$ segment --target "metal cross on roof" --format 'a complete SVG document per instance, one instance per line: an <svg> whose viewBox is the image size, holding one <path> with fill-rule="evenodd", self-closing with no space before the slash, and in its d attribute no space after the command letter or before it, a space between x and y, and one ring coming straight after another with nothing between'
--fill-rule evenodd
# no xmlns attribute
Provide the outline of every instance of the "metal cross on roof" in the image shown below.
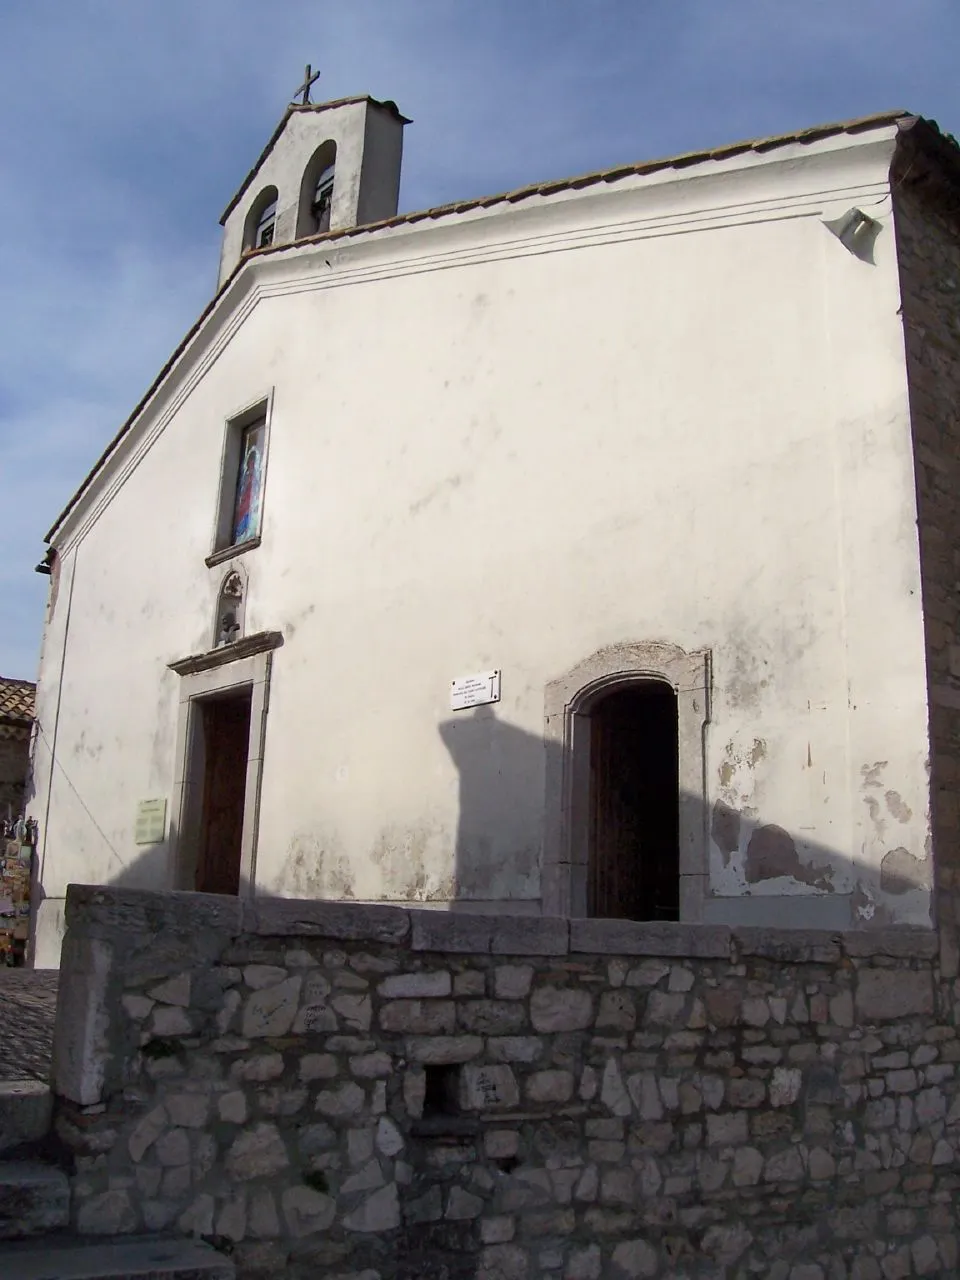
<svg viewBox="0 0 960 1280"><path fill-rule="evenodd" d="M304 80L300 87L296 90L293 99L295 104L302 93L302 105L310 105L310 88L320 76L320 71L313 74L311 65L307 64L305 68Z"/></svg>

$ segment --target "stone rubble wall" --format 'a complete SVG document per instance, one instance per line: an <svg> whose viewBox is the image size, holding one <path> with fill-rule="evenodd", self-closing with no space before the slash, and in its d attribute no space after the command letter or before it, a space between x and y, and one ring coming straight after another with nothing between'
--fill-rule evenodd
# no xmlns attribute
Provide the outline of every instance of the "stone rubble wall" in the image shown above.
<svg viewBox="0 0 960 1280"><path fill-rule="evenodd" d="M365 1280L633 1280L637 1277L769 1277L773 1280L877 1280L958 1274L958 989L941 982L936 934L906 929L842 935L606 921L482 917L351 904L235 899L72 886L69 891L55 1051L56 1133L74 1155L73 1223L83 1233L169 1231L203 1236L232 1254L241 1280L277 1275Z"/></svg>
<svg viewBox="0 0 960 1280"><path fill-rule="evenodd" d="M934 840L937 918L952 956L948 964L957 972L956 934L960 923L960 697L960 441L960 217L955 190L943 191L935 183L921 184L919 165L912 163L903 176L913 181L894 183L894 213L901 284L902 314L912 423L928 680L931 748L931 814Z"/></svg>
<svg viewBox="0 0 960 1280"><path fill-rule="evenodd" d="M30 767L30 726L0 725L0 820L6 819L9 813L15 819L23 813L26 782Z"/></svg>

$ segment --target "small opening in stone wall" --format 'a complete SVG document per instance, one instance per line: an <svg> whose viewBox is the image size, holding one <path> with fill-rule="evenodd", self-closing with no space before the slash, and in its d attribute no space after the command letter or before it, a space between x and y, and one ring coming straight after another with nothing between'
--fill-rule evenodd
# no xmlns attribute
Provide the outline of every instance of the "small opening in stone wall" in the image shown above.
<svg viewBox="0 0 960 1280"><path fill-rule="evenodd" d="M426 1065L425 1070L425 1086L423 1112L423 1119L459 1115L459 1097L460 1067L455 1065Z"/></svg>

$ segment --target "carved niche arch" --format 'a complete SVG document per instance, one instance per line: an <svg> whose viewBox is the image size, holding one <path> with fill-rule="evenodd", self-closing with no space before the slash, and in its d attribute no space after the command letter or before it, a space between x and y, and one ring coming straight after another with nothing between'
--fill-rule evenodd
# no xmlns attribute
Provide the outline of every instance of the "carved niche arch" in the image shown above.
<svg viewBox="0 0 960 1280"><path fill-rule="evenodd" d="M711 661L710 650L686 651L675 645L658 642L620 643L601 649L546 686L544 735L546 751L545 821L542 879L542 910L545 915L586 917L590 846L591 712L610 692L634 685L657 682L669 685L676 693L679 802L679 897L681 922L700 921L708 880L708 867L705 729L710 713Z"/></svg>
<svg viewBox="0 0 960 1280"><path fill-rule="evenodd" d="M218 593L213 634L213 648L220 648L233 643L244 636L246 592L247 585L245 572L240 565L229 570L223 579Z"/></svg>

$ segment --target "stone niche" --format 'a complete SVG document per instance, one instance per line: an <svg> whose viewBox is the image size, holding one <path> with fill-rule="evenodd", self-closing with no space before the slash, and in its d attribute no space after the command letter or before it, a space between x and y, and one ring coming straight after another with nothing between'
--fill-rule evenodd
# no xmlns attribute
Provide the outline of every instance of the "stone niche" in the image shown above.
<svg viewBox="0 0 960 1280"><path fill-rule="evenodd" d="M476 1277L482 1280L768 1277L790 1280L957 1275L956 1197L960 1114L956 1067L960 1052L952 985L940 982L936 935L923 931L839 935L556 919L501 919L348 904L238 899L75 887L69 892L54 1064L57 1134L76 1154L73 1200L76 1228L87 1233L171 1231L206 1237L232 1256L242 1280L280 1269L293 1279L321 1274L363 1280Z"/></svg>

